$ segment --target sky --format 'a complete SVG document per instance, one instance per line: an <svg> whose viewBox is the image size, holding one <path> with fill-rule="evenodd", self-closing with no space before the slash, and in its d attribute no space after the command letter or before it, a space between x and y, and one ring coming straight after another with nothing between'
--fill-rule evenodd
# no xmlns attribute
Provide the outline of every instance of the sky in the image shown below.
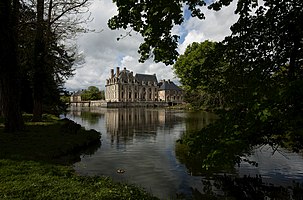
<svg viewBox="0 0 303 200"><path fill-rule="evenodd" d="M75 40L78 50L84 58L83 64L75 66L75 75L67 80L64 87L69 91L74 91L86 89L90 86L96 86L101 90L105 90L105 84L110 75L110 70L120 66L120 69L126 68L134 73L147 74L156 74L158 81L165 79L170 79L179 85L178 77L173 73L172 65L167 66L162 63L155 63L151 58L143 63L138 62L139 57L138 50L140 44L143 40L139 34L134 32L129 36L117 41L121 34L125 35L126 31L122 29L118 30L110 30L107 26L107 21L117 13L117 6L110 0L94 0L90 6L90 12L93 20L86 24L87 28L97 30L94 32L84 33L78 36ZM222 41L224 37L230 35L230 26L235 23L238 18L234 13L236 2L234 1L230 6L223 8L220 12L213 11L203 8L206 18L205 20L200 20L196 18L189 17L188 11L184 8L184 12L185 20L181 26L175 26L171 32L181 37L179 41L178 50L179 54L183 54L187 46L193 42L202 42L206 40L217 41Z"/></svg>

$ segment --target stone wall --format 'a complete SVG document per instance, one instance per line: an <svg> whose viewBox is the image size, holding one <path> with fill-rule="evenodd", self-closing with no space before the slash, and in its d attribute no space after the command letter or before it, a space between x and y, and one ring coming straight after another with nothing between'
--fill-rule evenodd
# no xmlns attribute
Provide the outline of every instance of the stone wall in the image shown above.
<svg viewBox="0 0 303 200"><path fill-rule="evenodd" d="M107 102L104 100L100 100L98 101L88 101L76 102L72 102L71 101L70 106L75 107L103 107L112 108L129 107L165 107L169 106L169 103L167 102L127 102Z"/></svg>

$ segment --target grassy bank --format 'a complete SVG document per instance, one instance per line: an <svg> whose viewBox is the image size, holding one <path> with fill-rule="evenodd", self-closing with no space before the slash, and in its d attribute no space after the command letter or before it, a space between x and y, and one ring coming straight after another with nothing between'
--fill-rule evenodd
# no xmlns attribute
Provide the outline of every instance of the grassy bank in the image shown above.
<svg viewBox="0 0 303 200"><path fill-rule="evenodd" d="M25 131L12 134L3 132L3 128L0 127L0 158L19 160L33 160L51 163L69 164L79 159L80 154L85 149L90 149L92 154L100 145L100 133L94 130L86 130L79 125L69 120L60 120L53 116L45 115L43 122L30 122L31 116L25 114L24 118L26 123ZM89 154L90 152L85 152Z"/></svg>
<svg viewBox="0 0 303 200"><path fill-rule="evenodd" d="M85 199L89 200L98 199L153 199L146 193L136 187L124 185L126 184L115 183L108 178L96 177L84 177L75 175L71 167L41 163L32 161L21 161L3 160L0 160L0 199L78 199Z"/></svg>
<svg viewBox="0 0 303 200"><path fill-rule="evenodd" d="M155 199L144 191L136 187L114 182L109 178L101 177L88 177L78 176L71 167L71 163L80 159L80 154L84 152L87 154L93 153L100 145L100 133L93 130L88 131L84 130L81 126L68 120L62 120L49 116L45 116L44 121L37 123L30 122L30 116L25 116L26 128L24 132L13 134L3 133L3 126L0 126L0 199Z"/></svg>

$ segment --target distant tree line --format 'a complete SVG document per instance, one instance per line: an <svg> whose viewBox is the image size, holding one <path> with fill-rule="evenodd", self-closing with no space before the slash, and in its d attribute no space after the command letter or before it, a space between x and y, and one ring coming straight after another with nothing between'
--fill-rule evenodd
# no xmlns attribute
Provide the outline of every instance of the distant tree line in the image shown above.
<svg viewBox="0 0 303 200"><path fill-rule="evenodd" d="M104 100L105 98L105 92L103 90L101 91L95 86L89 86L88 88L81 93L81 100L102 100L100 99Z"/></svg>

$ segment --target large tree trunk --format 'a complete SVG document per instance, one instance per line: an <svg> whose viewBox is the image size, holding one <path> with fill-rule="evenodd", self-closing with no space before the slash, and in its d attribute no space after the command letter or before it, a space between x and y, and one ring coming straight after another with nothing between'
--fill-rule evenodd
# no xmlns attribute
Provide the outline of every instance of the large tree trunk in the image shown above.
<svg viewBox="0 0 303 200"><path fill-rule="evenodd" d="M45 64L44 60L45 54L44 30L44 18L43 20L44 12L44 0L37 0L37 26L35 39L34 60L34 66L33 87L33 99L34 103L33 114L33 121L42 121L42 112L43 98L44 76L45 72L44 68Z"/></svg>
<svg viewBox="0 0 303 200"><path fill-rule="evenodd" d="M3 81L0 81L0 118L3 118L4 116L3 109L3 105L2 98L1 95L2 97L1 93L2 91L1 86L1 82ZM2 52L1 50L0 54ZM1 76L0 78L1 80Z"/></svg>
<svg viewBox="0 0 303 200"><path fill-rule="evenodd" d="M21 130L24 128L24 125L21 113L20 106L20 92L19 88L20 81L19 77L20 69L18 64L17 47L17 30L19 6L19 0L2 0L0 2L0 67L0 98L1 108L4 116L5 130L8 132L13 132Z"/></svg>

